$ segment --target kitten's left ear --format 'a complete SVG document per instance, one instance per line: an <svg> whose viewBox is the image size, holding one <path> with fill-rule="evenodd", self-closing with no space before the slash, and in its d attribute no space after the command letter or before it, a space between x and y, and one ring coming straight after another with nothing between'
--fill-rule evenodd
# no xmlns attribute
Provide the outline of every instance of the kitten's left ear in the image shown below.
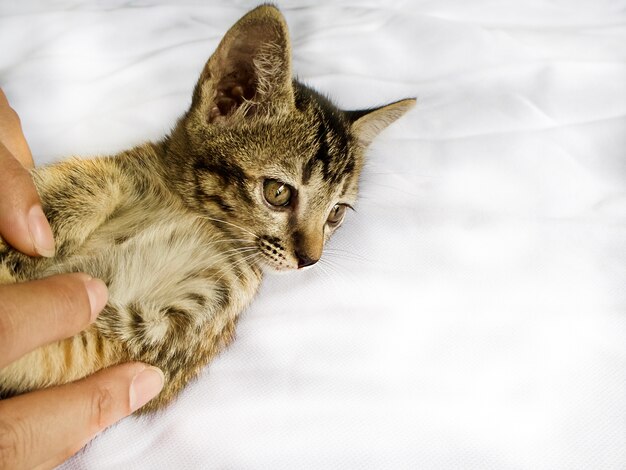
<svg viewBox="0 0 626 470"><path fill-rule="evenodd" d="M206 64L194 91L191 109L200 109L204 117L209 123L226 124L234 119L243 118L262 113L272 113L293 107L295 102L292 84L289 34L284 17L276 7L267 4L259 6L242 17L225 35L215 51Z"/></svg>
<svg viewBox="0 0 626 470"><path fill-rule="evenodd" d="M352 131L359 141L364 147L368 146L372 141L380 132L415 106L416 102L416 98L409 98L376 108L356 111L346 111L345 113L351 123Z"/></svg>

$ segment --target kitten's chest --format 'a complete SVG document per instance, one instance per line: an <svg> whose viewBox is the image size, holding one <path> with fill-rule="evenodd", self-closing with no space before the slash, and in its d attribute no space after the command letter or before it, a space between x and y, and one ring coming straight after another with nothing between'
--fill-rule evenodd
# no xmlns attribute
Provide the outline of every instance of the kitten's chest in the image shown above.
<svg viewBox="0 0 626 470"><path fill-rule="evenodd" d="M116 321L132 323L132 317L139 315L144 325L154 324L153 332L156 336L168 330L169 321L179 321L183 316L190 326L199 326L208 322L217 322L217 327L239 313L252 299L260 282L260 271L245 259L250 248L241 246L226 233L196 216L151 208L151 210L129 210L111 219L90 236L76 254L67 260L72 270L82 270L105 280L109 289L109 305L113 315L119 317ZM67 270L67 265L60 270Z"/></svg>

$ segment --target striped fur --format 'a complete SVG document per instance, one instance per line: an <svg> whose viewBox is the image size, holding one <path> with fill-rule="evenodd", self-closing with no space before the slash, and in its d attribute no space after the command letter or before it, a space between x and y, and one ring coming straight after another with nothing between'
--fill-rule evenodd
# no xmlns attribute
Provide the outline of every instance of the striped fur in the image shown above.
<svg viewBox="0 0 626 470"><path fill-rule="evenodd" d="M412 107L414 100L406 100L365 112L343 112L320 95L291 78L290 48L286 23L276 8L266 5L253 10L232 27L208 61L195 88L191 107L163 141L142 145L117 155L86 160L72 159L33 171L33 176L56 239L57 253L52 259L32 259L0 242L0 282L7 283L35 279L63 272L86 272L107 282L110 300L94 325L77 336L37 349L0 371L0 393L6 396L77 379L108 366L132 359L160 366L167 378L164 391L141 411L152 411L166 404L233 338L237 317L252 299L261 282L263 269L296 270L302 252L310 259L319 258L324 244L337 227L326 222L335 204L354 205L364 149L372 136ZM276 179L294 188L289 207L273 207L264 200L263 184L266 179Z"/></svg>

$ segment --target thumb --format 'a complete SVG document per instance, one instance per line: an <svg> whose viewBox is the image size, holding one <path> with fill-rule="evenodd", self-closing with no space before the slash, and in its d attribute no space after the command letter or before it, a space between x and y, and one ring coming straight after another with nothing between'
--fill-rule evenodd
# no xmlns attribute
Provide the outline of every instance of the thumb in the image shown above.
<svg viewBox="0 0 626 470"><path fill-rule="evenodd" d="M140 408L160 392L164 383L163 373L158 369L142 363L128 363L106 369L79 381L57 387L41 390L0 401L0 468L22 469L40 466L51 467L60 463L75 453L100 431Z"/></svg>

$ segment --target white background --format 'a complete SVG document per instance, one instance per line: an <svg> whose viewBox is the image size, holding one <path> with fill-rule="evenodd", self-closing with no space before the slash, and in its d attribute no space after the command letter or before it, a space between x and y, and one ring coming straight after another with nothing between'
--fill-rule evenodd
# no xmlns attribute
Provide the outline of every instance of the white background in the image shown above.
<svg viewBox="0 0 626 470"><path fill-rule="evenodd" d="M146 419L127 419L105 432L63 469L284 469L625 469L626 458L626 2L603 0L294 1L279 1L292 31L295 73L346 108L368 107L408 96L418 96L419 107L382 134L371 149L356 215L351 213L324 258L327 262L308 272L267 278L256 301L241 319L237 339L167 411ZM192 88L200 71L225 30L257 2L71 1L5 2L0 3L0 84L19 113L38 164L69 155L108 154L165 134L189 104Z"/></svg>

